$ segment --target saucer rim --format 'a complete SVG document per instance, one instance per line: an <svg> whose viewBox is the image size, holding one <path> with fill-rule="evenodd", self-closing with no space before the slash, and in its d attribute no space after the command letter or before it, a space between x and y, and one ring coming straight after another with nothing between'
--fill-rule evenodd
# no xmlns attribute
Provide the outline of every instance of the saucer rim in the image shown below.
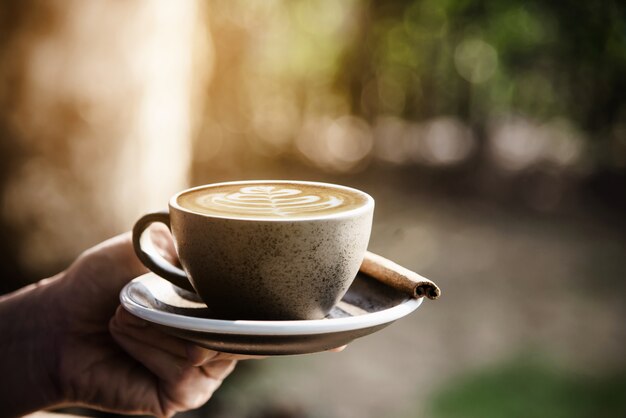
<svg viewBox="0 0 626 418"><path fill-rule="evenodd" d="M125 285L120 294L120 301L123 307L133 314L147 321L161 325L186 330L201 332L246 335L273 335L277 336L323 334L350 331L378 326L392 322L405 316L416 310L423 303L423 297L416 299L410 298L390 308L361 315L338 318L327 318L312 320L280 320L276 321L260 320L227 320L191 317L169 312L161 311L146 307L133 300L129 294L130 289L134 284L141 283L145 277L153 275L153 273L148 273L134 279Z"/></svg>

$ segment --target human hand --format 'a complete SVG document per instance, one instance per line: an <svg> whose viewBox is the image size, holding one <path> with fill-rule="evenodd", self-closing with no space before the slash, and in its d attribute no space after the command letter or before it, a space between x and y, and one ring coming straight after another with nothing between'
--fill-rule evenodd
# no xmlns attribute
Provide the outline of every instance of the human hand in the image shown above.
<svg viewBox="0 0 626 418"><path fill-rule="evenodd" d="M34 402L20 402L21 392L15 387L6 389L5 396L13 405L9 410L16 414L28 412L23 406L39 408L62 405L82 405L104 410L129 414L149 414L166 417L176 412L198 407L207 401L233 369L237 360L245 357L211 351L163 333L146 322L132 315L119 306L119 292L128 281L147 271L135 256L129 233L109 240L85 252L65 272L26 291L19 292L0 305L0 311L19 316L31 307L30 314L35 322L25 327L17 328L28 341L26 356L30 359L43 359L30 369L35 390L42 395ZM174 253L169 235L162 231L155 231L155 244L171 257ZM15 375L15 380L25 377L9 370L8 377ZM15 368L22 366L16 358Z"/></svg>
<svg viewBox="0 0 626 418"><path fill-rule="evenodd" d="M233 369L237 360L243 357L218 353L165 334L141 319L135 317L119 306L118 299L121 288L131 279L145 272L145 268L135 257L129 233L104 243L85 253L68 270L65 277L74 303L68 304L68 318L72 319L60 366L61 385L72 400L119 412L148 413L160 416L171 416L176 412L198 407L207 401L223 380ZM174 250L167 232L155 229L153 236L155 243L165 254L173 258Z"/></svg>

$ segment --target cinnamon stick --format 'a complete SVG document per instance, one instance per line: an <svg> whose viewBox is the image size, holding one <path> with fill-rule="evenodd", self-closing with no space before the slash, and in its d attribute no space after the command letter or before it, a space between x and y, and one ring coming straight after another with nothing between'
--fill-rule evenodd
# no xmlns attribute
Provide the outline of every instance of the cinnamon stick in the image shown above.
<svg viewBox="0 0 626 418"><path fill-rule="evenodd" d="M367 251L360 269L361 272L383 283L408 294L415 298L426 297L432 300L439 298L441 292L438 286L430 280L396 263L381 256Z"/></svg>

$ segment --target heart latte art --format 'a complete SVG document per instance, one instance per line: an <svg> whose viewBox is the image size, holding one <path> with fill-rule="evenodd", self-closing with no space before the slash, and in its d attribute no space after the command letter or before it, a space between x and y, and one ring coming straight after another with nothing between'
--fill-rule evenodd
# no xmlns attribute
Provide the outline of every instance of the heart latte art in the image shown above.
<svg viewBox="0 0 626 418"><path fill-rule="evenodd" d="M351 210L362 206L367 202L367 198L362 194L351 189L337 188L314 184L282 183L253 183L255 184L218 185L191 191L178 196L177 203L184 208L204 214L230 217L283 219L288 218L317 217Z"/></svg>

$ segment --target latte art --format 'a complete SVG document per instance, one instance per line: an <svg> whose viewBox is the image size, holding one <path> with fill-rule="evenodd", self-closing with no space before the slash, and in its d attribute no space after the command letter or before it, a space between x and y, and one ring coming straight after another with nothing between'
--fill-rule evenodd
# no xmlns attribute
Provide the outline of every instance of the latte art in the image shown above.
<svg viewBox="0 0 626 418"><path fill-rule="evenodd" d="M349 189L335 188L304 183L264 183L260 184L247 184L209 187L205 189L196 190L179 196L177 200L180 205L191 210L211 215L240 217L247 218L273 218L277 219L301 217L312 217L340 212L354 209L365 204L368 199L357 192Z"/></svg>
<svg viewBox="0 0 626 418"><path fill-rule="evenodd" d="M200 205L218 210L222 209L226 212L247 213L254 215L269 215L286 216L308 212L322 211L338 207L343 203L343 199L337 196L329 195L324 196L318 195L304 195L301 190L286 188L279 188L275 186L251 186L242 188L236 193L222 193L213 195L201 196L197 201Z"/></svg>

